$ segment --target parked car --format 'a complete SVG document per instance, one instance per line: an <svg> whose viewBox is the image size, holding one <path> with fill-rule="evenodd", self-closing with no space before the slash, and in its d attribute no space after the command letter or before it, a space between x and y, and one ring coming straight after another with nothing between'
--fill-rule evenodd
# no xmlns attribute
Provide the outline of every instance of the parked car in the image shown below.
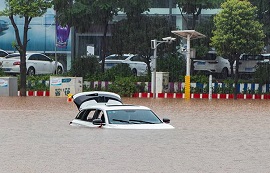
<svg viewBox="0 0 270 173"><path fill-rule="evenodd" d="M195 73L200 71L201 72L210 73L208 74L218 75L222 78L224 79L228 77L230 74L231 73L230 68L230 64L228 59L222 57L217 55L215 51L210 51L204 56L195 58L193 61L194 63L194 71Z"/></svg>
<svg viewBox="0 0 270 173"><path fill-rule="evenodd" d="M94 91L90 92L85 92L76 94L73 96L73 100L77 107L79 111L74 120L70 121L70 125L74 126L78 126L94 128L119 129L174 129L174 127L169 124L170 120L166 118L161 119L149 108L144 106L123 104L119 95L114 93L101 91Z"/></svg>
<svg viewBox="0 0 270 173"><path fill-rule="evenodd" d="M240 75L244 75L249 76L253 74L256 70L257 66L262 63L269 63L270 55L270 54L259 54L255 55L245 54L241 54L239 58L239 65L238 72ZM233 65L234 68L234 72L236 69L236 60Z"/></svg>
<svg viewBox="0 0 270 173"><path fill-rule="evenodd" d="M0 20L0 32L4 31L5 30L9 29L9 25L8 22L4 21L5 20Z"/></svg>
<svg viewBox="0 0 270 173"><path fill-rule="evenodd" d="M5 50L0 49L0 58L2 58L8 55L8 52L4 51Z"/></svg>
<svg viewBox="0 0 270 173"><path fill-rule="evenodd" d="M128 64L132 71L135 76L142 76L147 74L147 64L144 62L142 57L138 55L130 54L116 55L118 54L114 54L107 56L105 59L105 67L104 65L105 70L112 68L112 67L118 65L116 64L124 63ZM103 61L100 61L100 65L102 62Z"/></svg>
<svg viewBox="0 0 270 173"><path fill-rule="evenodd" d="M63 72L63 66L60 62L56 62L47 56L43 54L39 53L26 53L26 63L27 75L46 74L55 74L57 69L57 74L62 74ZM20 72L20 54L18 53L13 53L15 54L10 54L4 58L0 59L0 66L5 73L12 74L19 74Z"/></svg>

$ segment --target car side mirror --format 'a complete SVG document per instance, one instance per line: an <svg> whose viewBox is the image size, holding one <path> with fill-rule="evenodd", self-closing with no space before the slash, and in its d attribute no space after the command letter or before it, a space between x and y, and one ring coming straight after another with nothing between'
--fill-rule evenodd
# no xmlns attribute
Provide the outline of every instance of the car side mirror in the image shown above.
<svg viewBox="0 0 270 173"><path fill-rule="evenodd" d="M91 122L95 125L102 125L103 123L101 119L95 119Z"/></svg>
<svg viewBox="0 0 270 173"><path fill-rule="evenodd" d="M170 119L166 118L163 118L163 122L166 123L170 123Z"/></svg>

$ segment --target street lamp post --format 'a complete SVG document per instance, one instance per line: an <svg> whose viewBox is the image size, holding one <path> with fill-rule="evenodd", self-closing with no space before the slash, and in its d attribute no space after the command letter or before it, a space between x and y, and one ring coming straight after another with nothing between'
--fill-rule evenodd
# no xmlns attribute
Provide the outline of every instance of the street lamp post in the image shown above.
<svg viewBox="0 0 270 173"><path fill-rule="evenodd" d="M187 50L186 67L185 85L185 99L190 99L190 67L191 63L190 56L190 40L193 39L202 38L206 37L206 36L194 30L183 30L179 31L170 31L173 33L181 37L186 39L187 41Z"/></svg>
<svg viewBox="0 0 270 173"><path fill-rule="evenodd" d="M157 53L157 49L158 45L162 44L163 43L167 43L171 44L173 40L174 42L176 38L168 37L162 38L163 41L159 41L155 39L153 40L151 40L151 48L154 49L154 53L152 61L153 63L152 62L153 70L153 77L151 78L151 82L153 90L152 93L153 91L153 97L155 100L156 96L156 65Z"/></svg>

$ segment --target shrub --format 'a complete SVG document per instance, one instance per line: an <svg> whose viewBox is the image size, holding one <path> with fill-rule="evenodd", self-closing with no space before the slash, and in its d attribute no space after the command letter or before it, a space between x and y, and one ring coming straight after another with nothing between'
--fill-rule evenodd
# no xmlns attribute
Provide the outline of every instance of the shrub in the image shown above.
<svg viewBox="0 0 270 173"><path fill-rule="evenodd" d="M254 80L260 84L263 84L270 83L270 64L266 63L262 63L260 64L259 64L254 74Z"/></svg>
<svg viewBox="0 0 270 173"><path fill-rule="evenodd" d="M169 81L173 82L177 82L182 79L182 76L185 75L186 67L186 63L185 58L183 54L175 53L173 54L167 54L162 57L158 57L157 60L157 70L163 72L169 72Z"/></svg>
<svg viewBox="0 0 270 173"><path fill-rule="evenodd" d="M94 75L88 74L86 78L86 80L91 81L115 81L117 77L132 77L133 75L131 69L128 64L123 64L121 63L107 70L103 73L99 73Z"/></svg>
<svg viewBox="0 0 270 173"><path fill-rule="evenodd" d="M121 96L128 97L129 97L134 93L138 92L138 89L136 85L135 78L133 77L121 77L123 78L117 77L115 81L111 84L109 86L109 91L117 93Z"/></svg>
<svg viewBox="0 0 270 173"><path fill-rule="evenodd" d="M93 76L99 73L100 71L100 65L96 56L83 56L80 58L75 58L75 59L72 64L72 67L70 71L71 76L83 77L84 78L88 75Z"/></svg>

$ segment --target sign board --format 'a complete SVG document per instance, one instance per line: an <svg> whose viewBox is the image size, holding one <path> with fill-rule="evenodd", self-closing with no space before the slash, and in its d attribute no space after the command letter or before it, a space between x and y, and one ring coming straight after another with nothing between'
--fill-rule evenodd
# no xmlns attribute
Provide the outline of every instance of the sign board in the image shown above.
<svg viewBox="0 0 270 173"><path fill-rule="evenodd" d="M94 55L94 46L89 46L91 45L87 46L87 56Z"/></svg>
<svg viewBox="0 0 270 173"><path fill-rule="evenodd" d="M18 82L17 84L18 80L17 77L0 77L0 96L18 96Z"/></svg>
<svg viewBox="0 0 270 173"><path fill-rule="evenodd" d="M156 93L168 92L169 90L169 72L156 72ZM154 89L153 84L151 87L151 91L155 90ZM153 72L152 73L152 79L151 81L155 80L154 79Z"/></svg>
<svg viewBox="0 0 270 173"><path fill-rule="evenodd" d="M57 77L59 76L53 77L51 75L50 80L50 96L53 97L68 97L69 94L74 94L82 92L83 85L83 81L82 77Z"/></svg>

